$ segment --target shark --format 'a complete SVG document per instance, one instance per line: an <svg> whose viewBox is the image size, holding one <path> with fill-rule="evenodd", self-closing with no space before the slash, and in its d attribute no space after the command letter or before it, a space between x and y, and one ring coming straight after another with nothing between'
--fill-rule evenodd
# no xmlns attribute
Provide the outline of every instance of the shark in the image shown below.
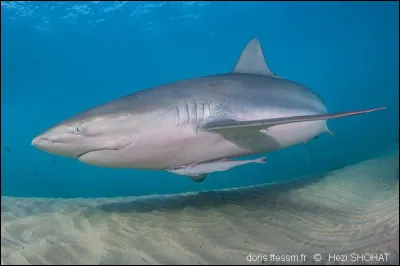
<svg viewBox="0 0 400 266"><path fill-rule="evenodd" d="M141 90L93 107L66 119L33 138L32 145L39 149L52 154L74 158L83 163L103 167L160 170L187 177L196 182L201 182L211 173L225 171L237 166L252 163L265 163L265 159L241 160L240 157L269 153L281 149L313 140L323 133L332 134L327 125L327 120L363 114L385 109L385 106L376 108L343 112L328 112L325 104L320 96L302 84L281 77L272 72L266 62L261 44L258 39L252 39L247 43L232 70L226 73L180 80Z"/></svg>

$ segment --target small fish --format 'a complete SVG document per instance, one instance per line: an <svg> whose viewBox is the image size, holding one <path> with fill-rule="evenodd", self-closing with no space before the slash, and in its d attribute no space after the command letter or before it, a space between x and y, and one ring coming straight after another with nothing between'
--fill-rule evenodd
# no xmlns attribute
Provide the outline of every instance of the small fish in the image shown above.
<svg viewBox="0 0 400 266"><path fill-rule="evenodd" d="M243 160L233 160L225 159L207 162L187 165L166 169L167 171L175 174L188 176L190 178L194 181L199 182L203 181L206 177L207 174L220 171L225 171L237 166L252 163L266 163L266 157L255 158L257 159Z"/></svg>
<svg viewBox="0 0 400 266"><path fill-rule="evenodd" d="M10 152L11 152L11 149L9 147L5 146L4 149L5 151Z"/></svg>
<svg viewBox="0 0 400 266"><path fill-rule="evenodd" d="M39 175L39 172L34 172L34 175L37 176Z"/></svg>
<svg viewBox="0 0 400 266"><path fill-rule="evenodd" d="M27 171L25 169L23 172L25 177L26 175L27 177Z"/></svg>

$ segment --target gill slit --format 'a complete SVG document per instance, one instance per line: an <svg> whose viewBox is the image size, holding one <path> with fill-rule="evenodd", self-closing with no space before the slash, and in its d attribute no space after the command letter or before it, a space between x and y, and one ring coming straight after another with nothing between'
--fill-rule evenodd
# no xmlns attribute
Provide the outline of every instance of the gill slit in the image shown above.
<svg viewBox="0 0 400 266"><path fill-rule="evenodd" d="M189 107L186 100L184 102L185 104L187 116L186 123L184 124L188 125L190 121L190 116Z"/></svg>
<svg viewBox="0 0 400 266"><path fill-rule="evenodd" d="M182 102L174 105L176 110L177 120L177 127L183 127L189 125L194 125L197 133L203 122L210 116L211 110L211 101L198 101L194 100L186 101L186 100Z"/></svg>
<svg viewBox="0 0 400 266"><path fill-rule="evenodd" d="M179 128L181 119L179 109L177 105L175 103L175 107L177 112L178 121L177 122L177 128L178 126Z"/></svg>
<svg viewBox="0 0 400 266"><path fill-rule="evenodd" d="M208 112L206 117L209 117L211 113L211 101L208 101Z"/></svg>
<svg viewBox="0 0 400 266"><path fill-rule="evenodd" d="M195 120L193 121L195 125L195 130L197 135L198 125L198 121L197 108L197 104L196 100L193 100L194 106L194 108Z"/></svg>

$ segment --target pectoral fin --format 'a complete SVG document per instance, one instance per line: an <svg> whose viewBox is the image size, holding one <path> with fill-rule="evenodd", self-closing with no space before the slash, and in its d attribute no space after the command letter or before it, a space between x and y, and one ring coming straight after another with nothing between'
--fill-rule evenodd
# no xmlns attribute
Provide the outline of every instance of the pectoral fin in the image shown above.
<svg viewBox="0 0 400 266"><path fill-rule="evenodd" d="M213 131L230 129L239 128L258 128L263 129L279 125L291 123L311 121L324 120L362 114L376 111L381 110L387 108L385 107L379 108L349 112L345 112L326 114L309 115L286 117L260 120L242 121L228 120L213 122L204 125L203 128L207 131Z"/></svg>

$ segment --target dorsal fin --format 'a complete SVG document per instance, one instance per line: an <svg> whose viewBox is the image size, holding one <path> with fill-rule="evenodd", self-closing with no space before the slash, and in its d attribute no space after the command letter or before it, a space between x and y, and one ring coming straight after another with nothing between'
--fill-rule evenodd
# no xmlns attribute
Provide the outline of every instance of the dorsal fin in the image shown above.
<svg viewBox="0 0 400 266"><path fill-rule="evenodd" d="M275 75L271 72L266 63L261 45L258 39L252 39L246 46L240 56L239 60L238 60L233 72L237 73L254 74L266 76L271 76L275 77Z"/></svg>

